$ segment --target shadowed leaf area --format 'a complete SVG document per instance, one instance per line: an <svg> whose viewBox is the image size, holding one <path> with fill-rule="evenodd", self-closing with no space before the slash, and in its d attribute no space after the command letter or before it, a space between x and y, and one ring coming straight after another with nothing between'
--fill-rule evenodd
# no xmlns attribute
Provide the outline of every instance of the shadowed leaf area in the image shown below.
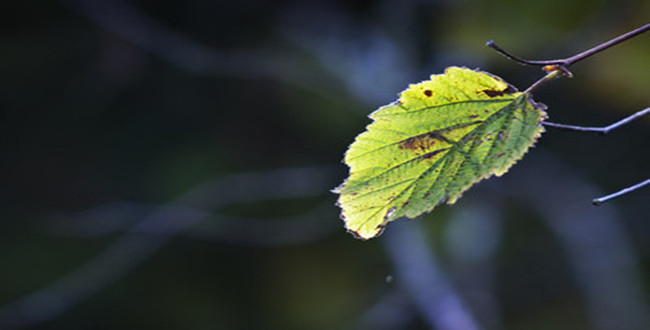
<svg viewBox="0 0 650 330"><path fill-rule="evenodd" d="M430 80L411 85L402 93L397 101L382 107L369 116L374 120L355 140L346 153L344 162L351 168L349 178L334 191L340 194L338 201L347 230L359 238L368 239L379 235L387 223L402 217L414 218L444 202L452 204L473 184L492 175L502 176L532 146L543 130L540 123L546 116L544 106L533 102L529 94L519 92L500 78L487 73L458 67L449 67L440 75L432 75Z"/></svg>

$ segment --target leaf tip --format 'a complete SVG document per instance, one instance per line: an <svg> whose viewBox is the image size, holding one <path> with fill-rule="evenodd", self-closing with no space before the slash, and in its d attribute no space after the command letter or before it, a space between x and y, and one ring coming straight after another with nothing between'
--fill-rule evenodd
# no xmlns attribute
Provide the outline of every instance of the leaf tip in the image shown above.
<svg viewBox="0 0 650 330"><path fill-rule="evenodd" d="M374 231L365 233L361 231L363 230L357 229L353 229L347 226L347 223L346 226L346 231L350 234L356 239L366 241L372 238L374 238L380 236L383 232L385 228L385 223L383 223L378 225L374 228Z"/></svg>

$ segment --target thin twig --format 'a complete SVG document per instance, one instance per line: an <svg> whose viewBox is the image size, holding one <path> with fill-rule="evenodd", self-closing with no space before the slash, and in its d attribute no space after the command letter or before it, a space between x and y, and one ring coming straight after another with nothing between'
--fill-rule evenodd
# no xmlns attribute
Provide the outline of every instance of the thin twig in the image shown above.
<svg viewBox="0 0 650 330"><path fill-rule="evenodd" d="M549 73L537 81L524 91L529 93L549 81L563 75L570 77L574 75L567 69L570 65L600 52L617 44L650 30L650 23L641 27L600 44L592 48L570 57L562 59L548 60L525 60L510 53L498 46L491 40L486 43L486 46L492 48L502 55L518 63L527 65L544 66L544 70Z"/></svg>
<svg viewBox="0 0 650 330"><path fill-rule="evenodd" d="M495 44L494 40L489 40L491 41L486 42L486 46L491 48L495 50L500 54L504 56L509 59L521 64L526 65L540 66L551 65L557 64L560 60L526 60L512 54L506 51L502 48Z"/></svg>
<svg viewBox="0 0 650 330"><path fill-rule="evenodd" d="M498 46L491 40L486 43L486 46L494 49L504 56L516 62L527 65L541 66L554 65L566 68L574 63L584 59L604 50L640 34L650 30L650 24L646 24L646 25L605 42L585 51L570 57L562 59L548 60L526 60L506 52L505 50Z"/></svg>
<svg viewBox="0 0 650 330"><path fill-rule="evenodd" d="M650 184L650 179L648 179L644 181L632 186L623 189L617 192L598 198L593 199L592 202L595 205L599 205L606 202L610 200L626 194L639 189L644 186Z"/></svg>
<svg viewBox="0 0 650 330"><path fill-rule="evenodd" d="M604 135L612 130L627 124L650 113L650 107L637 112L619 121L604 127L585 127L572 125L568 125L548 122L543 121L542 125L558 129L582 132L592 132ZM592 202L595 205L599 205L605 202L636 190L650 183L650 179L630 187L628 187L617 192L603 197L593 199Z"/></svg>
<svg viewBox="0 0 650 330"><path fill-rule="evenodd" d="M542 85L551 80L562 76L566 74L564 70L556 70L554 71L548 72L545 76L541 78L525 90L524 93L529 93L537 88Z"/></svg>
<svg viewBox="0 0 650 330"><path fill-rule="evenodd" d="M650 113L650 107L643 110L637 112L619 121L607 126L603 127L587 127L554 123L550 122L543 121L542 124L546 126L558 129L574 131L583 132L591 132L598 133L604 135L610 131L617 128L629 123Z"/></svg>
<svg viewBox="0 0 650 330"><path fill-rule="evenodd" d="M597 53L615 45L631 38L647 31L650 30L650 23L643 26L613 39L574 56L563 60L563 63L557 63L562 64L566 67L581 60L591 56Z"/></svg>

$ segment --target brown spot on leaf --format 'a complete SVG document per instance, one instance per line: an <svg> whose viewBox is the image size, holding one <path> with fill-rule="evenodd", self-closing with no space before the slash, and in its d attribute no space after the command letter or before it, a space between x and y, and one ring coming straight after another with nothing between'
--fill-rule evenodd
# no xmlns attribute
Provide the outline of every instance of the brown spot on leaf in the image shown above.
<svg viewBox="0 0 650 330"><path fill-rule="evenodd" d="M506 154L504 153L499 153L501 154L497 154L496 157L496 158L500 158L504 156Z"/></svg>
<svg viewBox="0 0 650 330"><path fill-rule="evenodd" d="M403 203L402 206L402 207L406 207L409 203L409 201L407 201Z"/></svg>
<svg viewBox="0 0 650 330"><path fill-rule="evenodd" d="M423 198L426 198L430 196L430 193L428 192L424 194L426 195L423 196Z"/></svg>
<svg viewBox="0 0 650 330"><path fill-rule="evenodd" d="M421 151L427 150L434 146L437 140L439 141L440 135L438 131L431 131L433 132L425 133L420 135L414 136L400 142L399 146L401 149L414 150L423 150Z"/></svg>
<svg viewBox="0 0 650 330"><path fill-rule="evenodd" d="M483 121L480 120L462 123L461 123L437 130L425 133L411 137L399 142L399 148L401 149L426 151L431 149L438 141L452 144L452 142L444 136L444 133L451 132L478 124L479 124Z"/></svg>
<svg viewBox="0 0 650 330"><path fill-rule="evenodd" d="M425 90L424 89L424 93L427 97L431 97L433 94L432 90L427 90L429 89Z"/></svg>
<svg viewBox="0 0 650 330"><path fill-rule="evenodd" d="M469 118L472 119L476 118L479 116L477 115L470 115Z"/></svg>
<svg viewBox="0 0 650 330"><path fill-rule="evenodd" d="M503 91L493 90L486 89L486 90L481 91L491 98L504 95L503 94Z"/></svg>
<svg viewBox="0 0 650 330"><path fill-rule="evenodd" d="M487 96L491 98L504 95L505 94L510 94L515 92L516 91L512 86L508 85L508 87L506 89L502 90L493 90L487 89L480 91L486 94Z"/></svg>

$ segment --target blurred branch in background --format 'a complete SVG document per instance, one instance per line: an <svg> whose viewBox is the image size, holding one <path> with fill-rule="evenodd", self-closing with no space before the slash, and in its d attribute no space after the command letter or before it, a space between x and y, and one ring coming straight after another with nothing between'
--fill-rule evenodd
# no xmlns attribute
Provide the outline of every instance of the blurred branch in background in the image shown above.
<svg viewBox="0 0 650 330"><path fill-rule="evenodd" d="M388 256L395 266L397 281L402 284L413 300L422 317L431 328L443 330L466 330L479 329L474 317L467 308L461 297L455 290L445 274L441 271L431 246L427 241L421 223L417 221L408 221L404 220L390 224L390 230L384 233L384 241Z"/></svg>
<svg viewBox="0 0 650 330"><path fill-rule="evenodd" d="M478 321L487 329L502 329L500 303L498 298L496 282L499 245L501 238L504 206L501 194L492 192L486 189L479 199L471 195L466 196L462 208L453 213L444 232L444 245L447 256L447 272L454 281L461 296L465 298L466 304L474 313Z"/></svg>
<svg viewBox="0 0 650 330"><path fill-rule="evenodd" d="M117 35L128 42L145 51L166 61L175 66L195 75L208 75L233 78L256 79L270 78L282 82L319 94L328 89L323 86L323 82L310 73L310 66L301 65L295 53L258 48L254 49L218 50L200 44L181 34L167 27L129 3L121 0L98 0L94 1L74 0L59 0L69 7L103 28Z"/></svg>
<svg viewBox="0 0 650 330"><path fill-rule="evenodd" d="M216 49L202 45L167 27L134 6L122 0L99 0L95 1L71 0L59 0L95 23L139 48L172 64L192 74L251 79L272 79L328 97L336 93L319 72L315 72L313 64L302 60L300 52L284 50L256 48L230 50ZM367 28L366 34L358 34L359 23L344 19L344 13L333 10L327 14L310 12L305 15L304 10L313 11L312 5L303 8L289 10L286 17L282 17L282 26L278 32L312 59L320 62L326 75L333 77L360 101L375 105L378 99L382 100L388 95L392 95L400 88L396 83L404 84L411 77L413 64L403 45L399 46L374 28ZM326 17L319 23L312 22L308 25L300 24L304 17ZM400 70L376 70L377 67L394 67ZM323 31L337 38L327 38L323 36ZM305 30L305 26L321 27L317 30L311 29ZM342 24L332 24L333 19Z"/></svg>
<svg viewBox="0 0 650 330"><path fill-rule="evenodd" d="M167 27L129 3L119 0L99 0L95 1L73 0L59 0L74 10L103 28L115 34L139 48L162 59L192 74L249 79L272 79L321 95L330 96L332 87L315 72L312 64L302 61L300 54L293 51L259 48L228 50L211 48L194 41L178 32ZM284 35L326 68L328 73L338 78L339 82L349 87L348 90L360 100L373 101L378 97L385 96L388 89L382 89L369 83L395 82L395 79L374 79L367 70L368 59L376 60L380 55L384 61L394 62L396 66L408 63L405 59L398 58L397 48L393 46L389 40L374 32L371 42L375 45L368 48L358 45L356 39L348 41L346 45L328 43L326 38L313 38L313 35L306 35L301 28L291 27L289 34L286 26ZM340 36L344 37L357 25L347 26L351 30L341 31ZM384 73L390 75L406 72L402 66L399 71ZM344 53L332 54L332 51L346 50ZM346 63L351 65L341 66L333 63ZM390 94L394 94L394 86L390 86ZM331 22L324 22L326 27L331 27ZM293 36L300 36L308 38L297 38ZM350 74L352 69L356 74Z"/></svg>
<svg viewBox="0 0 650 330"><path fill-rule="evenodd" d="M332 202L328 200L320 204L307 212L285 217L281 219L268 219L250 218L205 212L204 220L193 226L182 231L179 235L205 241L251 246L271 246L297 244L313 241L327 234L332 230L338 227L336 222L329 221L337 215L332 213ZM162 207L150 205L141 205L133 203L117 202L99 206L72 216L59 216L46 225L46 231L53 236L65 238L73 237L78 238L93 238L130 230L133 222L140 218L145 217L140 215L156 212ZM302 198L306 196L293 196Z"/></svg>
<svg viewBox="0 0 650 330"><path fill-rule="evenodd" d="M592 196L599 195L600 191L587 182L580 179L580 175L541 150L536 150L530 156L533 166L526 180L518 180L512 177L508 178L517 189L538 211L563 244L575 275L575 281L583 291L586 305L586 311L593 329L645 329L650 327L649 312L637 263L638 259L629 244L629 239L613 206L594 207L590 202Z"/></svg>
<svg viewBox="0 0 650 330"><path fill-rule="evenodd" d="M408 297L432 329L502 329L495 283L495 263L500 234L500 204L494 200L490 203L470 198L465 204L464 209L454 213L445 234L446 251L449 255L449 264L444 268L436 257L432 248L435 244L428 242L425 236L426 231L419 219L412 221L404 220L390 225L384 239L385 247L396 271L396 280L406 293L402 295L395 293L388 295L374 307L373 314L382 319L384 324L393 324L392 328L397 328L410 313L400 312L399 318L390 309L403 310ZM382 328L381 324L375 320L374 325L378 328Z"/></svg>
<svg viewBox="0 0 650 330"><path fill-rule="evenodd" d="M272 245L298 244L319 239L329 234L339 227L324 217L322 207L283 220L241 219L226 216L226 223L217 223L223 220L217 213L220 209L230 204L316 196L322 196L329 188L334 172L332 167L306 167L237 174L216 178L193 188L168 205L151 209L151 213L132 224L125 233L114 241L100 254L63 278L0 308L0 327L22 327L40 323L52 319L123 278L172 239L202 222L210 220L210 231L199 236L235 244ZM82 213L103 219L97 225L103 228L97 229L92 228L92 219L85 219L85 228L76 233L104 233L121 227L121 217L130 218L143 211L139 206L118 204L116 209L109 205Z"/></svg>
<svg viewBox="0 0 650 330"><path fill-rule="evenodd" d="M413 34L408 34L414 23L412 18L417 6L417 1L400 1L397 11L390 1L383 1L385 9L381 11L379 22L373 25L370 21L356 19L345 12L321 4L316 6L312 3L291 8L281 19L279 34L302 52L317 61L327 74L335 77L340 84L346 87L346 91L359 102L373 107L391 100L411 80L419 78L416 71L418 66ZM388 36L383 29L384 24L394 26L397 30L392 30L396 35Z"/></svg>
<svg viewBox="0 0 650 330"><path fill-rule="evenodd" d="M129 3L121 0L97 0L93 1L73 0L59 0L92 21L99 26L119 36L125 40L154 55L159 57L180 68L197 75L218 75L242 78L265 78L270 76L275 79L287 79L286 70L287 63L282 56L268 52L262 52L250 50L222 51L217 51L194 42L181 34L164 26Z"/></svg>

